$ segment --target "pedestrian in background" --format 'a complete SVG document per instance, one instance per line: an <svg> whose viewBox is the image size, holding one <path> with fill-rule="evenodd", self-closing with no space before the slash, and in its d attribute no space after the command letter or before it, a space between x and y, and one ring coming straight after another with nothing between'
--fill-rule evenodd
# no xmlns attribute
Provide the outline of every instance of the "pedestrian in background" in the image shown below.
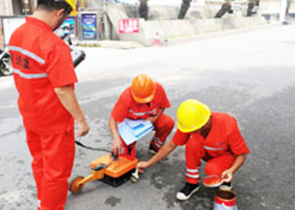
<svg viewBox="0 0 295 210"><path fill-rule="evenodd" d="M174 119L164 113L164 110L170 107L170 103L163 87L160 83L154 82L150 76L143 74L138 74L133 80L131 86L124 90L113 108L109 122L109 127L113 137L112 152L115 154L120 153L122 148L124 147L124 153L131 158L135 158L135 144L136 142L128 146L125 145L118 132L118 123L122 122L127 118L135 120L140 119L145 119L150 121L154 126L155 130L155 134L150 143L149 151L154 154L163 146L166 139L174 127Z"/></svg>
<svg viewBox="0 0 295 210"><path fill-rule="evenodd" d="M141 173L147 168L160 161L168 155L178 146L186 145L186 182L184 187L178 192L176 196L178 200L188 200L192 194L198 191L199 187L199 181L200 177L199 172L199 168L201 165L201 160L206 161L205 172L208 176L215 175L221 176L224 181L223 188L231 189L232 185L233 175L244 163L249 150L239 130L236 119L225 113L219 113L215 112L211 113L210 109L204 104L196 100L187 100L180 105L177 112L177 125L178 129L175 134L172 140L163 146L159 152L148 161L143 161L138 163L137 167Z"/></svg>
<svg viewBox="0 0 295 210"><path fill-rule="evenodd" d="M74 84L77 80L69 47L58 37L52 31L58 28L71 12L76 14L76 0L38 0L37 8L31 17L26 17L26 22L13 33L10 40L8 48L12 58L13 73L16 87L19 94L18 101L19 110L23 118L24 126L26 130L27 143L31 154L33 158L32 167L37 187L38 210L63 210L66 202L68 186L68 181L73 165L75 150L74 119L78 126L78 136L83 136L87 134L90 128L76 98L74 91Z"/></svg>

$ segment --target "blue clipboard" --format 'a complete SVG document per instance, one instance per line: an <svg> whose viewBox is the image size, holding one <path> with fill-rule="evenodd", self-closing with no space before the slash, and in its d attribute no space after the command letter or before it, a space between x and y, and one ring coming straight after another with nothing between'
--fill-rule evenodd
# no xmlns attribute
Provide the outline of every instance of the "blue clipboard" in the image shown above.
<svg viewBox="0 0 295 210"><path fill-rule="evenodd" d="M125 119L123 122L118 124L118 130L120 135L124 141L126 145L129 145L137 141L141 138L147 134L151 131L152 131L154 127L153 124L149 121L141 119L137 120Z"/></svg>

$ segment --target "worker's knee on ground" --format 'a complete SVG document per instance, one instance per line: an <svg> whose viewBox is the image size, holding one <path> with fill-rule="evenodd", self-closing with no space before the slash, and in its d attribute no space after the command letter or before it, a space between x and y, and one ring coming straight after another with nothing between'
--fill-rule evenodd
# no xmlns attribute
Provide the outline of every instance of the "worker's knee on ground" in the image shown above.
<svg viewBox="0 0 295 210"><path fill-rule="evenodd" d="M173 129L175 123L174 122L173 118L169 116L167 116L166 123L165 124L165 128L170 131Z"/></svg>
<svg viewBox="0 0 295 210"><path fill-rule="evenodd" d="M155 126L157 129L158 130L167 131L171 132L174 126L174 121L172 117L168 116L163 114L158 120L155 125Z"/></svg>
<svg viewBox="0 0 295 210"><path fill-rule="evenodd" d="M205 167L205 172L207 176L212 175L221 175L223 171L223 169L215 162L209 162L211 161L207 162L206 166Z"/></svg>

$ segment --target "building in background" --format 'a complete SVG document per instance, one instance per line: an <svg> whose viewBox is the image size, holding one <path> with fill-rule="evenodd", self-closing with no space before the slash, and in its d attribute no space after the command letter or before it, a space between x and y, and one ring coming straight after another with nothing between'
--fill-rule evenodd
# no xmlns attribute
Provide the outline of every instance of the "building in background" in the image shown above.
<svg viewBox="0 0 295 210"><path fill-rule="evenodd" d="M117 31L113 31L113 28L110 22L111 17L117 14L107 14L109 4L119 4L124 7L124 11L127 15L127 18L139 18L138 9L141 0L78 0L77 10L80 11L80 22L77 17L76 21L76 31L75 35L81 35L81 13L94 12L97 14L96 20L97 26L98 39L116 39L116 35ZM36 7L38 0L0 0L0 16L22 16L31 15ZM183 0L147 0L147 4L151 8L149 20L160 19L171 19L168 14L179 9ZM264 16L267 19L278 19L280 11L281 0L260 0L259 7L259 14ZM200 8L204 7L206 11L207 11L211 4L213 6L229 0L191 0L191 5L195 4L197 11L194 11L194 14L203 14ZM287 14L288 13L295 16L295 11L294 0L288 0ZM0 19L0 48L3 48L2 22ZM252 0L231 0L238 3L239 2L250 1ZM166 10L159 7L167 7ZM200 17L203 18L211 18L209 17ZM193 11L193 8L189 9ZM191 16L187 17L191 19Z"/></svg>

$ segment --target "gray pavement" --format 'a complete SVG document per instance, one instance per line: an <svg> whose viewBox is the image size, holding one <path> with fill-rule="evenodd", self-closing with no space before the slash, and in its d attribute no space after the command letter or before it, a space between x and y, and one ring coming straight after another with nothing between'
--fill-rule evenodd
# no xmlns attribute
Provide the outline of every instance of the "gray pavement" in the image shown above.
<svg viewBox="0 0 295 210"><path fill-rule="evenodd" d="M165 112L174 117L179 103L190 98L196 98L209 105L213 111L230 113L237 118L243 135L251 151L244 166L235 174L234 189L238 197L237 203L239 210L295 210L295 165L294 141L295 127L295 25L287 25L210 38L173 46L156 48L142 48L127 50L96 48L84 48L88 58L77 68L79 83L76 87L77 95L90 123L91 131L88 136L81 139L83 143L95 147L110 148L112 140L107 124L110 112L119 95L130 83L134 75L143 72L149 74L156 80L162 83L166 90L172 106ZM189 201L180 202L175 199L175 195L184 183L185 163L184 147L179 147L165 160L146 171L135 185L129 182L117 188L112 187L96 180L84 186L82 194L68 196L66 210L88 210L92 209L115 210L140 210L161 209L206 210L213 209L213 200L214 190L201 187L200 191L191 197ZM0 77L0 84L0 160L0 210L27 210L36 209L35 187L30 166L31 159L25 141L25 135L16 104L17 93L14 88L12 77ZM96 152L77 147L75 163L71 179L79 175L86 176L90 174L89 163L106 153ZM149 159L147 149L151 135L139 141L137 154L139 159Z"/></svg>

